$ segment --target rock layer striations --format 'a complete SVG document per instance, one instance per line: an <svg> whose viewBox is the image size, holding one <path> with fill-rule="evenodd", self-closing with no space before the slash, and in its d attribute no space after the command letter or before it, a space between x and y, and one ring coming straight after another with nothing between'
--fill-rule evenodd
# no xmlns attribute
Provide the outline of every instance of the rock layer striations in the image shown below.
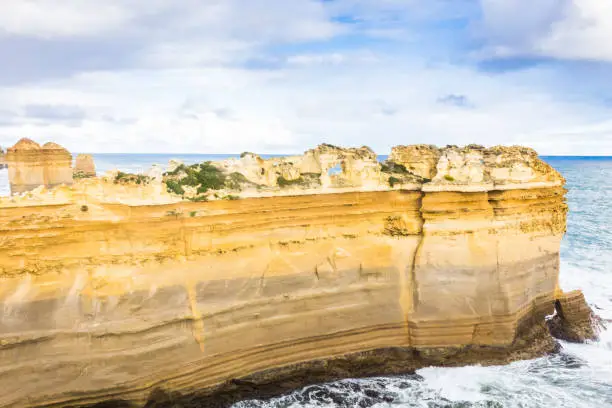
<svg viewBox="0 0 612 408"><path fill-rule="evenodd" d="M13 146L7 149L7 153L5 159L9 169L9 179L12 193L20 193L36 189L40 186L51 188L63 184L68 185L72 183L72 155L64 148L56 143L50 142L46 143L42 146L35 142L27 138L23 138Z"/></svg>
<svg viewBox="0 0 612 408"><path fill-rule="evenodd" d="M581 295L563 293L558 284L560 241L565 231L567 211L563 178L528 148L507 148L404 146L394 149L389 161L379 165L371 149L343 149L323 144L299 157L265 160L249 152L239 159L209 164L220 170L174 166L169 180L180 186L181 174L199 180L194 189L207 197L208 202L190 201L166 190L160 178L119 176L78 180L72 187L61 187L45 197L24 197L0 200L0 301L3 307L0 336L0 406L79 406L117 400L140 406L149 401L163 405L190 398L221 406L237 399L273 393L311 382L345 377L407 372L426 365L494 364L553 352L556 346L546 327L545 317L561 307L558 319L584 324L588 312ZM211 174L221 177L215 191L202 188ZM594 335L585 330L573 330L571 336ZM232 190L238 199L226 199ZM580 315L572 320L573 309Z"/></svg>
<svg viewBox="0 0 612 408"><path fill-rule="evenodd" d="M95 164L92 155L88 154L78 154L76 157L75 162L74 177L80 178L87 177L93 177L96 175Z"/></svg>

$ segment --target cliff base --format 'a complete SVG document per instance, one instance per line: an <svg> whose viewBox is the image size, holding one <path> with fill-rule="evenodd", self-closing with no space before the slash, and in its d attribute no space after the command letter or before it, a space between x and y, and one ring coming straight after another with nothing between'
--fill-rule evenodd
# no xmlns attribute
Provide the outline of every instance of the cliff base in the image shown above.
<svg viewBox="0 0 612 408"><path fill-rule="evenodd" d="M424 349L417 349L409 347L396 347L382 348L325 359L314 360L258 372L248 376L232 379L212 389L187 395L176 392L168 392L160 388L153 390L145 406L149 408L196 407L225 408L240 401L256 399L269 399L309 385L335 381L348 378L361 378L385 375L410 374L421 368L430 366L453 367L478 364L484 366L506 364L515 361L534 358L560 351L560 346L551 336L545 325L531 320L523 323L515 340L510 346L504 347L480 346L451 347ZM127 401L110 401L90 406L95 408L110 407L136 407Z"/></svg>

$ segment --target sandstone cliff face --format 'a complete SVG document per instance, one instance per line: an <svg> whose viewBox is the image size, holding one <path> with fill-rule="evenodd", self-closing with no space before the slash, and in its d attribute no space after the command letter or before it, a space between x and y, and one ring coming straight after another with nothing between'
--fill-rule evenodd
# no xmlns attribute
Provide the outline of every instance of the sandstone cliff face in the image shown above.
<svg viewBox="0 0 612 408"><path fill-rule="evenodd" d="M24 137L12 147L7 149L6 160L9 170L9 178L12 193L20 193L32 190L40 186L49 188L57 186L61 184L72 184L72 156L68 151L56 143L50 142L45 144L41 147L38 143Z"/></svg>
<svg viewBox="0 0 612 408"><path fill-rule="evenodd" d="M88 178L43 198L35 196L0 201L0 301L4 310L0 326L0 405L37 406L85 405L111 400L125 400L138 405L176 395L232 399L251 395L256 389L275 389L339 377L406 372L425 365L490 364L532 357L556 349L544 323L556 306L564 320L584 322L584 301L563 293L558 285L559 243L565 230L566 210L562 177L525 148L472 149L446 148L424 153L424 163L419 163L412 147L397 149L391 165L381 166L370 149L344 149L323 145L298 157L264 160L252 154L216 165L229 173L238 172L253 182L270 188L256 197L206 202L182 201L164 190L158 174L145 184L131 185ZM280 189L277 179L294 180L307 174L320 174L319 195L312 187ZM393 173L413 182L389 186ZM570 318L575 309L582 318Z"/></svg>
<svg viewBox="0 0 612 408"><path fill-rule="evenodd" d="M44 184L44 165L40 145L32 140L23 138L12 147L7 149L6 159L9 166L9 178L11 185L11 192L14 193L30 190Z"/></svg>
<svg viewBox="0 0 612 408"><path fill-rule="evenodd" d="M44 181L46 186L50 188L63 184L69 185L73 182L72 155L63 147L53 142L49 142L42 145L42 150L44 169Z"/></svg>

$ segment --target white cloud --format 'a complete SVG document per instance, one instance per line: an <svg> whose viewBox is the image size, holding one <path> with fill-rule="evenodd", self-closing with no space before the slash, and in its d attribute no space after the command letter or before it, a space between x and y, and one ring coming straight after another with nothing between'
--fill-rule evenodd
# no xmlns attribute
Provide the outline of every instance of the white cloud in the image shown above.
<svg viewBox="0 0 612 408"><path fill-rule="evenodd" d="M333 66L345 64L364 65L370 63L375 63L379 61L378 57L375 53L368 51L347 52L341 52L300 54L287 56L286 63L292 66L303 66L329 65Z"/></svg>
<svg viewBox="0 0 612 408"><path fill-rule="evenodd" d="M14 0L0 2L0 29L10 34L14 34L47 38L57 36L90 35L108 31L128 23L133 16L135 11L121 5L120 1L70 0L57 1L53 0Z"/></svg>
<svg viewBox="0 0 612 408"><path fill-rule="evenodd" d="M344 55L340 53L332 53L330 54L311 54L297 55L291 56L287 58L287 63L295 65L301 65L324 64L328 64L337 65L342 63L347 59Z"/></svg>
<svg viewBox="0 0 612 408"><path fill-rule="evenodd" d="M199 41L163 42L149 46L137 59L137 63L154 68L182 68L195 67L205 65L221 65L244 61L255 54L255 44L244 41L240 41L228 39L221 41L212 41L204 39Z"/></svg>
<svg viewBox="0 0 612 408"><path fill-rule="evenodd" d="M145 6L138 0L93 0L37 1L17 0L0 4L0 29L9 35L43 38L47 41L108 40L110 45L128 42L126 62L119 68L102 70L80 69L65 76L0 88L0 110L12 113L0 122L0 145L11 145L20 137L57 141L74 151L115 152L186 152L223 153L247 150L265 153L298 152L322 142L350 145L369 145L384 155L392 145L414 143L455 144L481 143L486 145L522 143L538 147L541 153L603 153L610 143L596 150L597 140L609 137L610 126L603 120L609 113L605 107L568 99L541 79L552 77L545 67L492 77L473 68L446 64L443 58L433 64L425 56L429 50L417 40L428 36L417 29L428 22L466 16L468 2L383 0L377 2L361 0L312 1L252 0L150 0ZM601 34L608 23L600 21L607 11L591 0L577 0L587 9L559 8L557 0L541 0L535 7L530 1L481 0L484 12L483 29L492 51L509 55L547 55L572 59L607 50L596 44L589 29ZM595 20L592 27L578 24L586 15ZM336 20L353 17L359 24L342 24ZM259 69L246 69L255 60L261 63ZM359 42L363 35L375 37L372 42ZM563 49L570 38L576 43L571 49ZM438 103L452 95L456 103ZM6 16L16 10L17 21ZM333 40L347 33L342 42ZM571 138L563 129L573 129Z"/></svg>
<svg viewBox="0 0 612 408"><path fill-rule="evenodd" d="M179 2L172 0L68 0L12 0L0 2L0 30L8 34L47 38L95 36L111 34L150 37L154 40L188 38L198 34L209 38L265 41L299 41L330 38L342 31L342 26L330 21L328 11L322 2L307 0L293 0L289 2L282 0L186 0Z"/></svg>
<svg viewBox="0 0 612 408"><path fill-rule="evenodd" d="M612 2L604 0L541 0L537 1L527 0L481 0L483 15L483 23L484 33L489 43L488 51L489 55L501 57L530 56L548 57L566 59L608 61L612 62L612 44L609 40L612 36Z"/></svg>
<svg viewBox="0 0 612 408"><path fill-rule="evenodd" d="M524 143L539 147L542 153L558 152L575 153L582 150L567 138L550 145L550 137L558 137L560 129L578 129L582 146L593 147L593 141L602 138L600 128L590 128L606 113L591 106L557 100L554 95L521 86L522 77L490 77L471 69L443 66L433 69L422 63L388 57L377 61L341 65L315 64L271 71L230 68L207 68L148 70L86 73L67 79L0 91L0 105L13 112L29 104L79 106L86 114L79 127L57 120L42 125L38 122L22 118L18 124L0 127L0 144L8 145L25 136L45 141L53 139L74 151L115 151L228 153L248 150L269 153L298 152L322 142L356 146L366 144L385 155L393 145L415 143L454 144L482 143L486 145ZM468 109L437 103L438 99L450 93L465 95L475 107Z"/></svg>

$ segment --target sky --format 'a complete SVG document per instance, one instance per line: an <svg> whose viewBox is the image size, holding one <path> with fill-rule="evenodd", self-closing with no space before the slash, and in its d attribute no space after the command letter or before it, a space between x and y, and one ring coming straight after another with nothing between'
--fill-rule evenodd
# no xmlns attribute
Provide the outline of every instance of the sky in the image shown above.
<svg viewBox="0 0 612 408"><path fill-rule="evenodd" d="M297 153L324 142L345 146L369 146L380 154L387 154L395 144L436 144L529 145L544 155L612 155L612 0L102 0L12 0L0 2L0 146L8 147L24 136L40 142L55 141L75 152L212 153Z"/></svg>

